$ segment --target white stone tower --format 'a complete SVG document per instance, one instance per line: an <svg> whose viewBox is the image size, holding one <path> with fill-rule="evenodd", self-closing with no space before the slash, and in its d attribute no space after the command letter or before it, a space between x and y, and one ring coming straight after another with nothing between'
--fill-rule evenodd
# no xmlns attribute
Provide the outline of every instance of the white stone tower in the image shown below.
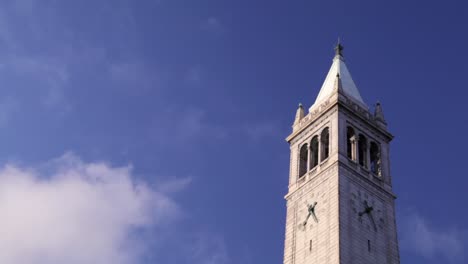
<svg viewBox="0 0 468 264"><path fill-rule="evenodd" d="M376 103L374 113L370 112L363 100L346 66L342 53L343 47L338 43L331 68L314 103L306 115L301 104L298 108L293 126L293 132L287 138L291 149L290 164L289 191L285 197L287 206L284 264L400 264L396 227L394 198L390 170L389 144L393 137L388 131L380 103Z"/></svg>

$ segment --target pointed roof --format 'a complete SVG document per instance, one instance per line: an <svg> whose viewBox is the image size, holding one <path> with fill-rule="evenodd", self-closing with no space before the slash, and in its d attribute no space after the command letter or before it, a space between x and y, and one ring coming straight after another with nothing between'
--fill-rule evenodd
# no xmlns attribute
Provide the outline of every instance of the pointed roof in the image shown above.
<svg viewBox="0 0 468 264"><path fill-rule="evenodd" d="M368 108L364 102L355 84L347 67L342 53L343 47L339 42L335 49L336 53L333 62L324 82L316 99L314 104L311 106L310 110L315 106L319 105L328 98L332 95L335 90L335 83L337 78L341 79L341 88L343 93L347 96L352 99L366 108Z"/></svg>

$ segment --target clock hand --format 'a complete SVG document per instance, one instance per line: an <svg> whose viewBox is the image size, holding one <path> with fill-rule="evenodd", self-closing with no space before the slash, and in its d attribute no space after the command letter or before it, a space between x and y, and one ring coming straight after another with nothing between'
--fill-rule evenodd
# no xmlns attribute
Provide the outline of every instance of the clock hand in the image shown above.
<svg viewBox="0 0 468 264"><path fill-rule="evenodd" d="M363 211L359 212L358 216L359 214L359 217L362 217L362 215L367 214L369 213L368 208L365 208Z"/></svg>
<svg viewBox="0 0 468 264"><path fill-rule="evenodd" d="M374 230L377 231L377 227L372 214L370 213L368 213L368 215L374 227Z"/></svg>
<svg viewBox="0 0 468 264"><path fill-rule="evenodd" d="M307 224L308 220L310 217L312 215L315 221L318 222L317 218L316 218L314 210L316 205L317 205L317 203L316 201L313 205L309 205L308 208L308 214L304 222L303 221L303 226L305 226Z"/></svg>
<svg viewBox="0 0 468 264"><path fill-rule="evenodd" d="M303 226L305 226L307 224L309 217L310 219L311 213L310 211L306 218L304 222L303 221Z"/></svg>
<svg viewBox="0 0 468 264"><path fill-rule="evenodd" d="M366 199L364 202L365 209L368 210L370 210L368 209L373 207L370 207Z"/></svg>
<svg viewBox="0 0 468 264"><path fill-rule="evenodd" d="M314 202L314 204L309 206L308 210L310 215L311 213L316 223L318 223L318 220L315 213L315 207L317 204L317 202Z"/></svg>
<svg viewBox="0 0 468 264"><path fill-rule="evenodd" d="M312 215L316 223L318 223L318 220L316 216L314 211L313 210Z"/></svg>
<svg viewBox="0 0 468 264"><path fill-rule="evenodd" d="M373 211L373 207L368 205L367 201L365 199L364 204L364 210L358 214L360 217L365 214L369 214Z"/></svg>
<svg viewBox="0 0 468 264"><path fill-rule="evenodd" d="M317 205L317 201L316 203L315 201L313 205L311 205L312 210L314 210L316 205Z"/></svg>

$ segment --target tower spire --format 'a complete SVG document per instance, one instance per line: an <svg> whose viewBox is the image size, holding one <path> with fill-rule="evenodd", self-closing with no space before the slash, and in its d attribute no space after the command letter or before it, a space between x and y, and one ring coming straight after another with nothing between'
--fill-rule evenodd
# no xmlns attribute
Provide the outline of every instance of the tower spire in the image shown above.
<svg viewBox="0 0 468 264"><path fill-rule="evenodd" d="M335 51L335 56L333 62L329 71L323 83L319 93L313 105L309 108L309 112L313 112L312 108L318 106L328 98L333 95L336 89L337 88L341 87L340 92L357 103L365 109L368 108L361 96L356 86L346 65L343 55L343 50L344 48L341 44L340 38L334 49Z"/></svg>

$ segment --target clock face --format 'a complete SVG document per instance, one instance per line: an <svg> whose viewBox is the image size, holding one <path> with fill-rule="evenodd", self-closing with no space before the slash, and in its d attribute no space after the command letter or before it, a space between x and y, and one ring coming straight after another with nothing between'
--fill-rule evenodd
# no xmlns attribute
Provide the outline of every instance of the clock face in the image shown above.
<svg viewBox="0 0 468 264"><path fill-rule="evenodd" d="M303 263L316 262L317 260L319 248L323 242L319 240L319 234L327 233L329 229L327 225L329 224L328 207L328 197L329 193L326 187L322 186L320 188L316 188L302 196L296 203L296 217L295 226L296 232L295 237L296 241L295 248L295 254L297 259L302 259Z"/></svg>
<svg viewBox="0 0 468 264"><path fill-rule="evenodd" d="M350 202L351 206L352 213L352 217L355 217L360 224L366 229L375 231L382 230L384 227L385 223L384 219L382 202L377 198L365 191L357 189L351 192Z"/></svg>
<svg viewBox="0 0 468 264"><path fill-rule="evenodd" d="M298 204L298 211L297 220L298 228L304 230L310 229L319 224L320 220L320 216L325 210L324 203L326 203L328 199L325 199L326 193L319 191L315 191L317 192L312 192L304 197Z"/></svg>

